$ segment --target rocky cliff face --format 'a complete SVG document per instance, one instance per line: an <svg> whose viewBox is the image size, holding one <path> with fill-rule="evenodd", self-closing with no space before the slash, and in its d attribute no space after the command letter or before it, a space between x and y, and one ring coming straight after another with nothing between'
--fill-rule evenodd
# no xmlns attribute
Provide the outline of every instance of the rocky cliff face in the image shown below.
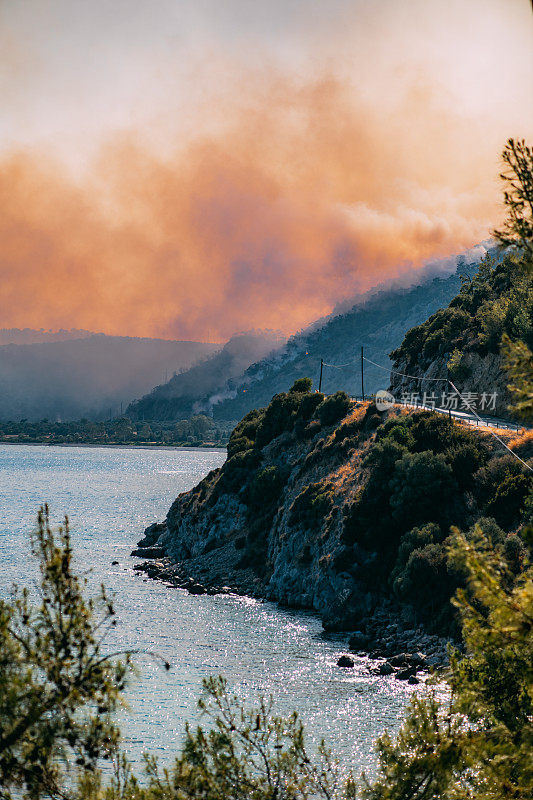
<svg viewBox="0 0 533 800"><path fill-rule="evenodd" d="M371 598L360 594L354 577L335 568L335 559L342 550L343 511L353 498L359 482L358 463L362 451L349 455L353 442L335 440L335 431L325 432L320 428L310 439L299 440L287 432L276 438L261 451L261 463L264 469L289 475L276 498L269 496L270 486L254 500L252 512L243 493L227 486L224 468L209 475L194 490L177 498L167 515L165 531L157 538L157 546L187 574L212 587L229 586L292 606L314 609L327 618L341 614L349 599L354 600L367 612L372 604ZM348 427L356 418L364 418L369 408L365 405L352 412L345 423ZM317 497L325 516L311 520ZM258 520L266 527L256 531Z"/></svg>
<svg viewBox="0 0 533 800"><path fill-rule="evenodd" d="M520 569L523 546L517 533L524 518L524 504L533 483L525 468L488 435L428 411L409 413L397 406L380 414L372 403L354 403L342 392L327 397L309 391L310 380L297 381L290 392L276 395L268 407L248 413L231 434L227 462L173 502L164 523L150 526L134 555L151 559L136 568L195 594L235 591L320 613L325 629L351 633L351 648L389 657L404 651L422 650L437 662L444 660L444 634L452 635L455 623L449 600L462 580L448 556L450 526L454 525L474 536L478 521L514 571ZM533 456L531 435L510 440L523 460Z"/></svg>

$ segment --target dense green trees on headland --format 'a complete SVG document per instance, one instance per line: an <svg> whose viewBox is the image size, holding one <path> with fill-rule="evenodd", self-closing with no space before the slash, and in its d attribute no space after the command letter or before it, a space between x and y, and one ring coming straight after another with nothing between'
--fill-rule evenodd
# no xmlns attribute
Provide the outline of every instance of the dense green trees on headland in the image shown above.
<svg viewBox="0 0 533 800"><path fill-rule="evenodd" d="M460 292L447 307L438 311L425 322L409 331L400 346L390 355L396 364L405 363L408 367L429 365L439 355L452 353L449 365L453 378L466 378L463 355L467 352L475 352L482 356L488 353L499 353L504 335L514 339L522 339L531 347L533 343L533 285L524 272L523 258L515 254L508 254L500 263L489 255L483 260L476 274L471 277L464 272Z"/></svg>
<svg viewBox="0 0 533 800"><path fill-rule="evenodd" d="M233 499L248 510L232 533L241 554L238 568L253 570L266 590L279 558L277 539L301 541L300 569L309 570L316 585L339 576L356 588L327 624L338 629L353 630L355 615L363 623L358 597L366 592L388 595L411 606L418 621L434 632L453 634L456 624L449 599L464 582L464 574L448 556L451 525L460 527L469 542L480 524L495 549L517 574L528 560L524 532L531 521L531 506L527 501L533 491L533 473L523 462L533 459L533 435L511 436L512 454L488 433L473 429L430 411L410 412L398 409L380 414L372 403L354 405L343 392L325 398L299 381L289 392L276 395L269 406L249 413L234 430L228 443L228 459L220 469L209 474L195 490L177 501L180 520L191 514L208 531L211 516ZM344 472L343 482L339 484L339 472Z"/></svg>

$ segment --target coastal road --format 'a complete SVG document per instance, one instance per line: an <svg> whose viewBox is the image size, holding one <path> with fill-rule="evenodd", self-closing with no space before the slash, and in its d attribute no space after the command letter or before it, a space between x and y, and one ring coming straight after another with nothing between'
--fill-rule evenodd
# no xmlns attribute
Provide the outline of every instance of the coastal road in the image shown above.
<svg viewBox="0 0 533 800"><path fill-rule="evenodd" d="M419 403L412 404L406 403L393 403L392 405L399 408L406 407L421 410L427 410L453 417L459 421L477 427L482 427L520 431L532 430L531 427L500 418L494 417L488 417L479 415L479 418L475 415L466 411L439 408ZM353 396L352 399L358 402L362 401L362 396ZM366 400L375 399L375 395L365 397Z"/></svg>

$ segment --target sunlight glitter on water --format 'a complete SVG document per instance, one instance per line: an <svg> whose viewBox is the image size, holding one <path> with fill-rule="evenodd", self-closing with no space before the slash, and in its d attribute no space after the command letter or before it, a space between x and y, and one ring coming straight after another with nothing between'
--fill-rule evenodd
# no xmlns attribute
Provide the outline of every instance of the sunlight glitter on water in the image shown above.
<svg viewBox="0 0 533 800"><path fill-rule="evenodd" d="M233 691L251 701L260 693L273 695L280 714L298 709L313 743L323 738L357 773L374 765L373 741L385 728L398 729L412 688L390 678L379 678L368 673L368 659L357 658L354 670L341 670L335 663L344 650L339 637L324 636L319 619L312 614L281 609L270 603L230 595L192 596L182 590L147 580L133 570L136 560L129 555L147 524L163 519L177 494L194 486L208 471L224 463L225 451L0 446L0 557L3 567L0 577L0 594L5 595L13 581L26 585L34 578L34 565L29 555L29 533L34 525L38 505L46 500L57 523L65 512L70 515L76 560L81 569L91 569L90 582L94 587L102 582L115 594L118 625L108 646L154 650L173 665L167 674L153 658L138 658L139 674L126 693L129 709L120 715L126 750L136 763L147 750L169 760L182 741L185 721L198 722L196 703L204 676L223 674Z"/></svg>

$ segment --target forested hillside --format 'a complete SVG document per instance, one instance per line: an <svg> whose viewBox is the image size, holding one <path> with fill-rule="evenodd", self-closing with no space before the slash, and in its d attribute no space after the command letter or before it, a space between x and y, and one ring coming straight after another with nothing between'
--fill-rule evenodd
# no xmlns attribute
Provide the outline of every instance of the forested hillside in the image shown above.
<svg viewBox="0 0 533 800"><path fill-rule="evenodd" d="M370 293L350 310L311 327L292 338L282 350L248 369L241 379L230 383L227 388L231 390L233 396L212 406L215 419L239 419L250 409L268 404L272 396L301 377L311 375L318 389L321 358L328 364L344 366L324 366L322 390L327 394L343 389L350 395L361 395L360 347L364 346L365 356L383 367L381 368L365 362L364 388L366 395L388 386L390 362L388 355L401 341L408 330L449 302L460 286L460 276L465 268L472 273L477 269L474 263L466 264L462 261L455 272L445 277L438 277L409 288L392 288Z"/></svg>
<svg viewBox="0 0 533 800"><path fill-rule="evenodd" d="M391 350L399 345L407 331L447 304L459 291L462 273L474 274L483 248L478 248L467 257L458 258L455 270L440 277L420 276L420 284L407 288L389 287L367 293L349 310L319 321L294 336L283 346L273 340L268 352L250 357L247 366L239 369L231 349L232 339L221 353L190 371L175 377L167 384L159 387L128 409L128 415L135 419L176 420L198 413L212 415L216 420L235 422L251 409L268 404L272 396L302 376L312 376L318 388L320 360L336 366L324 366L322 388L327 394L343 388L350 395L361 394L360 347L364 346L366 356L382 366L378 367L365 362L365 394L388 386L390 362L388 356Z"/></svg>
<svg viewBox="0 0 533 800"><path fill-rule="evenodd" d="M448 375L461 394L470 397L475 406L484 404L495 394L495 400L489 411L500 416L508 416L511 397L507 386L509 379L503 366L502 342L506 336L511 341L522 340L530 349L533 345L533 274L525 268L525 257L509 252L499 263L488 254L482 262L476 274L469 275L465 272L461 280L460 290L447 307L439 310L424 323L409 330L402 343L391 355L394 371L421 377L414 379L392 374L392 392L398 397L405 392L423 395L435 394L439 397L448 390L446 383L434 380L439 377L445 379ZM480 407L479 412L488 410Z"/></svg>
<svg viewBox="0 0 533 800"><path fill-rule="evenodd" d="M227 383L237 376L242 375L249 365L262 359L280 346L284 340L276 332L252 332L233 336L228 342L209 358L187 370L175 375L166 383L157 386L146 396L132 403L127 410L127 416L134 420L179 421L200 413L209 413L213 404L228 396Z"/></svg>

